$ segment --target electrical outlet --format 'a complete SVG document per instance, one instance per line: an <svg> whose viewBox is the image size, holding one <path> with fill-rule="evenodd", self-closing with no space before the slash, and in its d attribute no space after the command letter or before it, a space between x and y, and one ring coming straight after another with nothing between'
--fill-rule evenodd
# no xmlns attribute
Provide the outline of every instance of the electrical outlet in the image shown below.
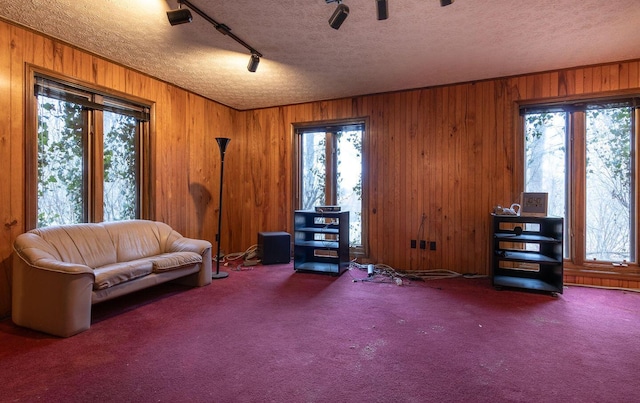
<svg viewBox="0 0 640 403"><path fill-rule="evenodd" d="M430 241L430 250L435 251L436 249L436 242L434 241Z"/></svg>
<svg viewBox="0 0 640 403"><path fill-rule="evenodd" d="M424 240L420 240L420 249L426 249L426 241Z"/></svg>
<svg viewBox="0 0 640 403"><path fill-rule="evenodd" d="M412 249L416 249L417 245L417 241L415 240L411 240L411 244L410 244Z"/></svg>

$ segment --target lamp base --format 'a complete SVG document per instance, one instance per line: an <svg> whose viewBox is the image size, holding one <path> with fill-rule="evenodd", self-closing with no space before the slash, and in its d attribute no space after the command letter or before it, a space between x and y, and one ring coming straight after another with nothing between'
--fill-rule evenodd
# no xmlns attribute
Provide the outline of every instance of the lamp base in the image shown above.
<svg viewBox="0 0 640 403"><path fill-rule="evenodd" d="M228 277L229 274L226 272L220 271L217 273L214 272L212 275L212 279L222 279Z"/></svg>

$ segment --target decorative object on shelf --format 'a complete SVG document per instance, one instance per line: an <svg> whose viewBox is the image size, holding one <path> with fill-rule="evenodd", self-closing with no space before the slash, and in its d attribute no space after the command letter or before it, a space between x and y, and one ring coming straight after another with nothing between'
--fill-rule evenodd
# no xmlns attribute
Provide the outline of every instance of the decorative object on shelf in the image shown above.
<svg viewBox="0 0 640 403"><path fill-rule="evenodd" d="M230 141L230 138L222 138L218 137L216 140L220 149L221 157L220 183L219 202L218 230L216 236L217 247L216 262L216 272L212 274L212 279L220 279L228 277L228 272L221 272L219 269L220 262L221 240L221 231L222 209L223 187L224 159L227 146Z"/></svg>
<svg viewBox="0 0 640 403"><path fill-rule="evenodd" d="M492 243L491 274L493 286L498 289L504 287L534 290L548 292L554 295L563 292L563 218L557 217L532 217L497 215L493 214L492 219Z"/></svg>
<svg viewBox="0 0 640 403"><path fill-rule="evenodd" d="M514 203L509 207L503 207L500 205L495 206L494 209L493 213L496 215L518 216L520 215L521 208L520 204L516 203Z"/></svg>
<svg viewBox="0 0 640 403"><path fill-rule="evenodd" d="M536 193L524 192L521 195L521 215L526 216L537 216L542 217L547 216L548 193L544 193L540 192Z"/></svg>

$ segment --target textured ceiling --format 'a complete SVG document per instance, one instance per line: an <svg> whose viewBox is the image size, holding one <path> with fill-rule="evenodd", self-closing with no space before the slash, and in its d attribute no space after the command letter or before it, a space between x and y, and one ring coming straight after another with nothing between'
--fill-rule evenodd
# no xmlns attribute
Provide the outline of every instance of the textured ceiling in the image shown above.
<svg viewBox="0 0 640 403"><path fill-rule="evenodd" d="M329 27L328 20L337 5L320 0L237 0L231 1L189 0L217 21L230 27L234 33L264 55L256 73L247 72L249 52L193 12L193 23L171 27L165 11L177 8L177 0L0 0L0 16L237 109L243 110L454 83L585 65L640 58L640 0L456 0L451 6L441 7L439 0L389 0L389 20L377 21L375 0L344 0L351 13L338 31Z"/></svg>

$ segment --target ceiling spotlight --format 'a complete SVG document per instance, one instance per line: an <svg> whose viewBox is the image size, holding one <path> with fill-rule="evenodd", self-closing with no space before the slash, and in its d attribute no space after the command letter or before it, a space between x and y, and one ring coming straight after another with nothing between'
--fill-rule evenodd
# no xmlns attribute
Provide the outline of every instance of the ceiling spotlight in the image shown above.
<svg viewBox="0 0 640 403"><path fill-rule="evenodd" d="M179 9L175 10L167 11L167 16L171 25L176 25L186 23L192 21L191 10L213 25L216 30L222 34L229 37L250 51L251 57L247 67L250 72L256 72L262 54L248 44L232 32L230 27L215 20L190 2L190 0L178 0ZM183 4L189 9L182 9ZM334 2L339 0L330 0Z"/></svg>
<svg viewBox="0 0 640 403"><path fill-rule="evenodd" d="M252 54L250 58L249 62L247 66L248 71L253 73L254 72L257 70L260 60L259 56Z"/></svg>
<svg viewBox="0 0 640 403"><path fill-rule="evenodd" d="M340 0L337 0L339 4L332 15L329 20L329 25L336 30L340 28L340 27L344 21L348 16L349 12L349 7L343 4L340 4Z"/></svg>
<svg viewBox="0 0 640 403"><path fill-rule="evenodd" d="M380 20L384 20L388 19L388 4L387 0L376 0L377 15L377 19Z"/></svg>
<svg viewBox="0 0 640 403"><path fill-rule="evenodd" d="M450 5L455 1L453 0L440 0L440 3L442 7Z"/></svg>
<svg viewBox="0 0 640 403"><path fill-rule="evenodd" d="M189 9L185 9L179 8L179 9L167 11L167 17L171 25L173 26L186 23L190 23L192 21L192 17L191 13Z"/></svg>

